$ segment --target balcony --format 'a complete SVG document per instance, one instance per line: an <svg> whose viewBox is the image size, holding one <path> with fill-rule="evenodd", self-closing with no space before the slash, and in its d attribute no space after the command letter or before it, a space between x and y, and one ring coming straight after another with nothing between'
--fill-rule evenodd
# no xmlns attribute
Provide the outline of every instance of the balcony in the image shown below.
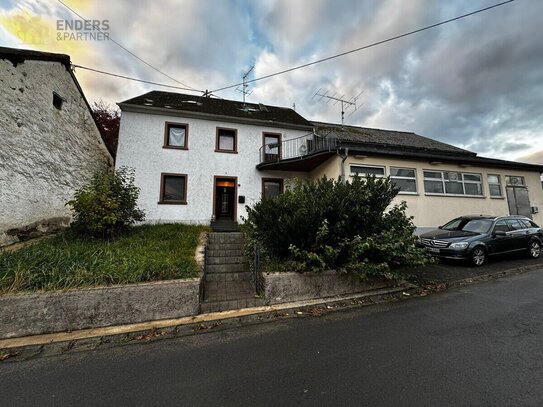
<svg viewBox="0 0 543 407"><path fill-rule="evenodd" d="M314 134L310 134L304 136L275 143L266 144L260 148L259 155L260 159L256 169L266 170L300 171L305 172L310 171L325 161L336 153L338 143L336 138L328 137L324 137Z"/></svg>

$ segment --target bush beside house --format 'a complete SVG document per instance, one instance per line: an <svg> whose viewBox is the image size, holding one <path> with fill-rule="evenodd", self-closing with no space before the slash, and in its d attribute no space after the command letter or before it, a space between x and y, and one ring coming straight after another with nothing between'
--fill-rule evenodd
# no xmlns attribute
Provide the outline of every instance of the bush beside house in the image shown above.
<svg viewBox="0 0 543 407"><path fill-rule="evenodd" d="M334 269L340 272L354 273L362 277L384 276L390 278L399 274L402 268L422 265L428 262L426 254L414 246L414 225L411 218L406 216L404 203L390 207L392 201L398 191L389 179L365 178L356 177L351 181L345 182L323 178L315 182L299 181L281 195L271 199L265 198L248 209L248 216L243 228L248 237L249 244L260 244L266 258L278 268L290 271L320 271Z"/></svg>
<svg viewBox="0 0 543 407"><path fill-rule="evenodd" d="M76 232L96 237L107 238L115 237L124 231L130 226L145 219L145 213L136 206L139 194L139 188L134 185L134 170L122 167L113 172L109 171L102 171L93 176L91 182L76 191L73 199L66 203L73 209L73 221L70 227Z"/></svg>

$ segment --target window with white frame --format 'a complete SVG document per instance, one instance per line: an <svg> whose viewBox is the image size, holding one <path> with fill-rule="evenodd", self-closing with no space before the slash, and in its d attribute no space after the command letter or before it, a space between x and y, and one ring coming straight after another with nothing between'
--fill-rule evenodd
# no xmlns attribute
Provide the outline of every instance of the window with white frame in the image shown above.
<svg viewBox="0 0 543 407"><path fill-rule="evenodd" d="M501 177L498 175L489 174L488 177L489 191L489 195L492 197L502 197Z"/></svg>
<svg viewBox="0 0 543 407"><path fill-rule="evenodd" d="M431 194L459 195L474 196L482 196L483 194L481 174L468 173L464 173L453 171L434 171L428 170L424 172L424 184L425 192Z"/></svg>
<svg viewBox="0 0 543 407"><path fill-rule="evenodd" d="M385 167L373 166L351 165L350 170L351 176L358 176L363 177L374 176L378 178L381 178L385 176Z"/></svg>
<svg viewBox="0 0 543 407"><path fill-rule="evenodd" d="M525 185L525 180L523 176L509 176L509 175L505 177L507 186L508 185Z"/></svg>
<svg viewBox="0 0 543 407"><path fill-rule="evenodd" d="M390 167L390 179L396 186L400 188L400 193L417 193L416 174L416 170L414 169L408 168Z"/></svg>

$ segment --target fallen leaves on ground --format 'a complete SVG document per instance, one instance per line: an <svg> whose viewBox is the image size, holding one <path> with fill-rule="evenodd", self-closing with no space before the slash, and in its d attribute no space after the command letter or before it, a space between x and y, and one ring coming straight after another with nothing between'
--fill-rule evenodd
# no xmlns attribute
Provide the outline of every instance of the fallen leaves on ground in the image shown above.
<svg viewBox="0 0 543 407"><path fill-rule="evenodd" d="M145 340L149 340L154 338L159 337L166 335L166 331L152 330L148 332L148 333L134 337L134 340L139 340L137 341Z"/></svg>
<svg viewBox="0 0 543 407"><path fill-rule="evenodd" d="M17 352L8 352L6 353L0 352L0 361L4 361L8 359L19 355L21 353Z"/></svg>

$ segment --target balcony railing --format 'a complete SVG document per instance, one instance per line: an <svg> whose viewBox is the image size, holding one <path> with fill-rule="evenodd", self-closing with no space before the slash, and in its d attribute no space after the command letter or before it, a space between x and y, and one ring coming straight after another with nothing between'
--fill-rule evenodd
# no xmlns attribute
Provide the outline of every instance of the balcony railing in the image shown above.
<svg viewBox="0 0 543 407"><path fill-rule="evenodd" d="M324 137L313 134L307 135L292 139L285 140L278 143L270 143L265 145L260 148L260 164L266 163L277 162L296 158L300 158L322 152L333 151L337 146L337 139L330 137Z"/></svg>

